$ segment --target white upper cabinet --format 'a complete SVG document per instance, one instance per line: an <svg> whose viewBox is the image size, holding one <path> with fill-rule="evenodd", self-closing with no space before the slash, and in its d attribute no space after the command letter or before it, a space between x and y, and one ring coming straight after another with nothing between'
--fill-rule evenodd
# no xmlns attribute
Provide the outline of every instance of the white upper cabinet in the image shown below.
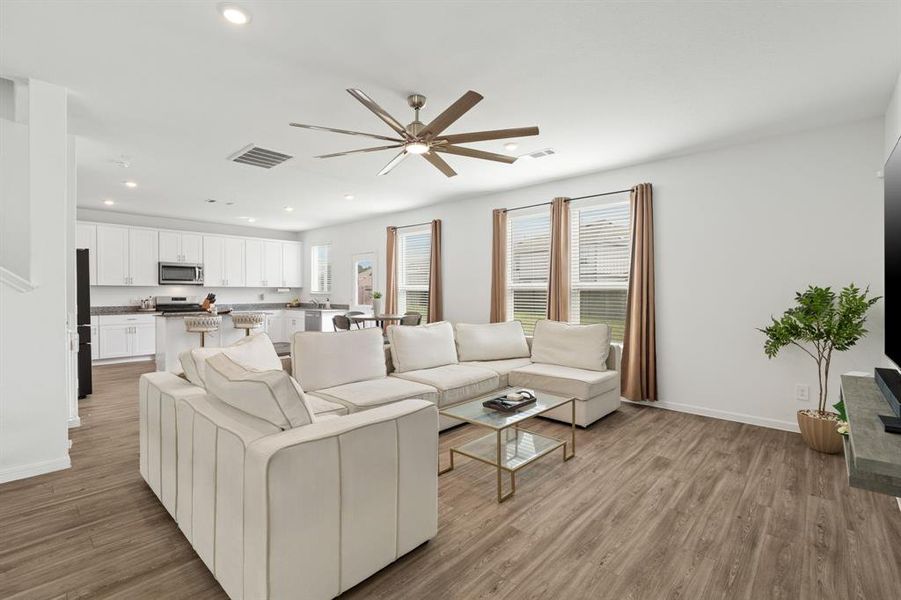
<svg viewBox="0 0 901 600"><path fill-rule="evenodd" d="M78 223L76 230L76 249L87 249L89 252L89 285L97 285L97 229L96 225L90 224Z"/></svg>
<svg viewBox="0 0 901 600"><path fill-rule="evenodd" d="M158 282L158 252L159 242L156 230L107 225L97 225L97 285L126 285L155 286Z"/></svg>
<svg viewBox="0 0 901 600"><path fill-rule="evenodd" d="M269 241L264 241L264 287L278 287L284 285L283 261L282 248L281 242Z"/></svg>
<svg viewBox="0 0 901 600"><path fill-rule="evenodd" d="M245 275L245 283L246 287L265 287L263 241L247 239L245 245L245 262L246 266Z"/></svg>
<svg viewBox="0 0 901 600"><path fill-rule="evenodd" d="M159 231L159 261L164 262L201 264L203 260L203 235L171 231Z"/></svg>
<svg viewBox="0 0 901 600"><path fill-rule="evenodd" d="M281 285L285 287L297 288L302 287L303 275L302 269L303 261L302 243L298 242L284 242L282 245L282 254L283 278Z"/></svg>
<svg viewBox="0 0 901 600"><path fill-rule="evenodd" d="M97 285L129 285L128 265L129 261L129 232L128 227L97 225Z"/></svg>
<svg viewBox="0 0 901 600"><path fill-rule="evenodd" d="M245 258L244 253L245 239L217 236L203 236L203 248L204 282L206 286L239 287L245 285Z"/></svg>
<svg viewBox="0 0 901 600"><path fill-rule="evenodd" d="M156 230L140 229L129 229L129 267L130 285L143 286L158 286L158 234Z"/></svg>

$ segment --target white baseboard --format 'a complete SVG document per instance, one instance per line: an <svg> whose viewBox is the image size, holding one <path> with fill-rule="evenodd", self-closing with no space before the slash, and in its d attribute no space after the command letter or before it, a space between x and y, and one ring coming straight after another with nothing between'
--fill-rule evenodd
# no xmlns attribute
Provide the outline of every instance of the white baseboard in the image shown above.
<svg viewBox="0 0 901 600"><path fill-rule="evenodd" d="M72 417L68 419L68 428L73 428L80 427L81 424L80 417L76 416L77 417Z"/></svg>
<svg viewBox="0 0 901 600"><path fill-rule="evenodd" d="M623 402L644 406L698 415L775 429L793 432L799 432L797 422L791 421L787 422L779 420L719 410L701 406L663 401L649 402L635 402L622 398Z"/></svg>
<svg viewBox="0 0 901 600"><path fill-rule="evenodd" d="M101 365L115 364L136 362L151 361L155 360L155 355L143 355L145 356L126 357L99 359L92 360L92 365L96 366Z"/></svg>
<svg viewBox="0 0 901 600"><path fill-rule="evenodd" d="M52 460L18 466L0 470L0 484L65 469L70 468L71 464L69 456L65 456Z"/></svg>

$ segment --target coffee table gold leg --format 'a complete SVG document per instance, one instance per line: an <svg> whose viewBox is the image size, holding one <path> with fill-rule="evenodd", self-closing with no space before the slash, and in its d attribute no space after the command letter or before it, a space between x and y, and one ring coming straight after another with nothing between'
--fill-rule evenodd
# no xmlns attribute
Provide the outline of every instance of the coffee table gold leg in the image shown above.
<svg viewBox="0 0 901 600"><path fill-rule="evenodd" d="M452 448L449 452L449 466L444 469L439 469L438 474L439 475L446 473L454 469L454 452Z"/></svg>
<svg viewBox="0 0 901 600"><path fill-rule="evenodd" d="M570 400L572 408L571 417L571 450L568 457L566 451L566 445L565 442L563 448L564 456L564 461L568 461L575 456L576 440L576 420L575 399Z"/></svg>

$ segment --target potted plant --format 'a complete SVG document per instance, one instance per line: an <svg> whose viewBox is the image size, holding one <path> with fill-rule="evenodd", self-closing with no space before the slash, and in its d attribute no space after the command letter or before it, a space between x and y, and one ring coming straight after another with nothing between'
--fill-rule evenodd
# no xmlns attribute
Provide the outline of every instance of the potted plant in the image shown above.
<svg viewBox="0 0 901 600"><path fill-rule="evenodd" d="M378 291L372 291L372 306L373 316L381 314L381 303L382 293Z"/></svg>
<svg viewBox="0 0 901 600"><path fill-rule="evenodd" d="M758 330L767 335L764 350L767 356L772 359L787 345L797 346L816 362L818 370L819 395L817 410L801 410L796 414L802 437L811 448L826 453L836 453L842 450L842 437L836 430L840 419L836 413L827 411L828 380L833 351L846 351L856 344L867 332L864 326L868 309L878 301L879 297L868 298L869 288L862 292L851 283L837 295L828 287L809 286L807 290L796 294L796 305L788 309L779 319L773 318L770 326Z"/></svg>

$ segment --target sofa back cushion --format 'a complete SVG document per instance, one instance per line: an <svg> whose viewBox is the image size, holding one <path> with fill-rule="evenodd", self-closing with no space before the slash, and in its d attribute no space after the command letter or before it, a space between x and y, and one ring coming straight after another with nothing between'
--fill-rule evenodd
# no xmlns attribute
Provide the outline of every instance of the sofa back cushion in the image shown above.
<svg viewBox="0 0 901 600"><path fill-rule="evenodd" d="M292 370L294 376L307 391L313 391L350 383L380 378L387 376L383 339L380 327L340 332L298 332L293 335Z"/></svg>
<svg viewBox="0 0 901 600"><path fill-rule="evenodd" d="M458 363L453 328L449 322L442 321L419 326L389 326L387 332L394 369L398 373L441 366Z"/></svg>
<svg viewBox="0 0 901 600"><path fill-rule="evenodd" d="M206 359L222 352L239 364L247 368L259 370L282 370L282 364L268 335L264 333L260 333L242 338L237 342L227 347L212 347L196 348L179 353L179 359L187 379L192 383L200 387L206 387L205 381Z"/></svg>
<svg viewBox="0 0 901 600"><path fill-rule="evenodd" d="M303 391L294 379L283 370L258 370L248 369L236 362L224 353L219 353L207 359L205 379L209 393L230 406L270 423L284 430L309 424L315 421L314 413L308 405Z"/></svg>
<svg viewBox="0 0 901 600"><path fill-rule="evenodd" d="M500 323L480 324L472 324L458 323L454 326L454 330L458 359L462 361L486 361L528 357L531 353L520 321L509 321Z"/></svg>
<svg viewBox="0 0 901 600"><path fill-rule="evenodd" d="M606 362L610 346L610 328L606 324L576 325L548 320L541 320L536 323L532 345L531 359L535 363L543 363L597 371L606 371Z"/></svg>

